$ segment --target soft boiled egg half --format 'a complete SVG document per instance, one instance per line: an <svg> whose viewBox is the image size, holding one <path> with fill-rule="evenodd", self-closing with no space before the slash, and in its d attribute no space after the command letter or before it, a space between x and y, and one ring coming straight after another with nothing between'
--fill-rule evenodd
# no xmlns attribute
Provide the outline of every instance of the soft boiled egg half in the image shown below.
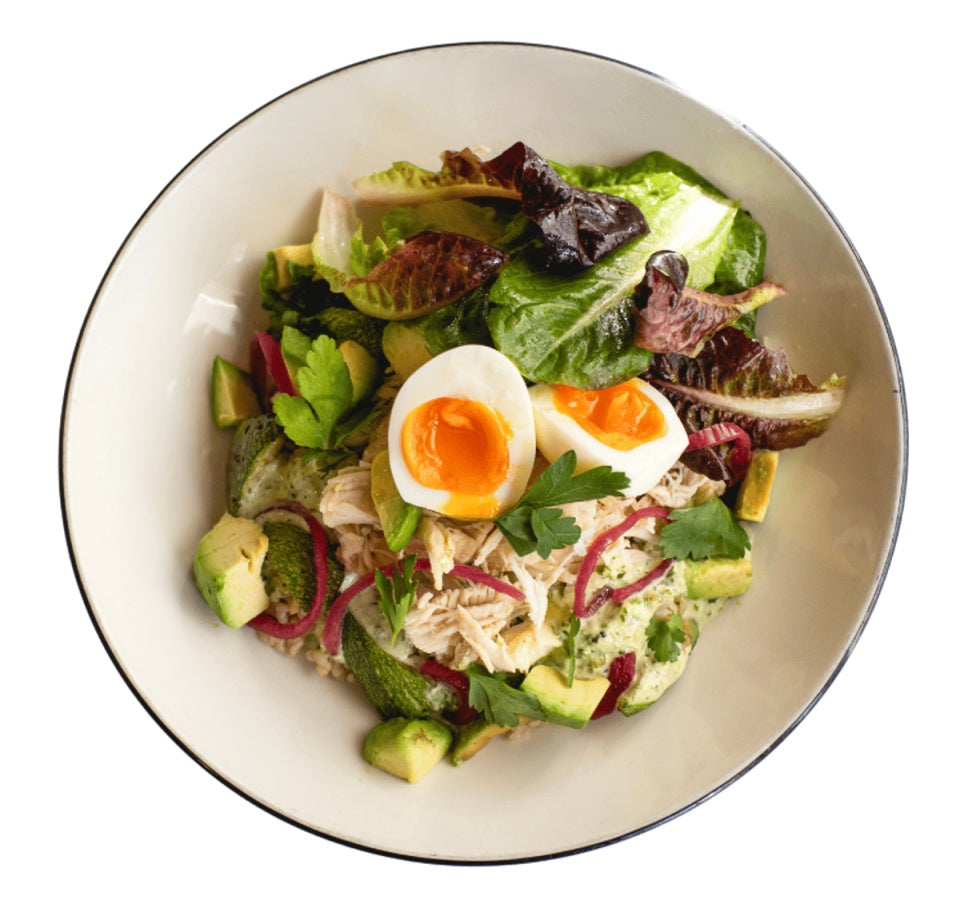
<svg viewBox="0 0 960 924"><path fill-rule="evenodd" d="M529 392L534 413L538 446L542 454L551 462L568 450L574 450L577 457L577 473L603 464L623 473L631 480L627 494L638 496L655 486L686 449L688 438L681 422L667 399L648 383L637 377L615 386L598 390L583 390L564 385L534 385Z"/></svg>
<svg viewBox="0 0 960 924"><path fill-rule="evenodd" d="M456 518L492 518L516 504L526 489L536 454L536 435L527 385L513 363L495 349L479 345L465 345L439 354L417 369L403 384L394 401L388 429L388 447L391 471L399 492L406 502Z"/></svg>

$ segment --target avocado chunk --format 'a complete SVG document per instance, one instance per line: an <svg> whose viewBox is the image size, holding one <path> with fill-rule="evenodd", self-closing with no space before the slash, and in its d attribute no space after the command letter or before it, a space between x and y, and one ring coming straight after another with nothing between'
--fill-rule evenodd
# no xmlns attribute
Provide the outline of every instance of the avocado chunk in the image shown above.
<svg viewBox="0 0 960 924"><path fill-rule="evenodd" d="M378 514L388 547L392 552L401 552L413 537L422 518L422 509L405 501L400 495L391 471L388 452L384 450L374 457L371 464L371 492L374 506Z"/></svg>
<svg viewBox="0 0 960 924"><path fill-rule="evenodd" d="M301 245L284 245L276 248L271 252L275 261L277 282L275 287L280 291L290 288L295 284L290 268L290 263L306 266L315 266L311 244L305 244Z"/></svg>
<svg viewBox="0 0 960 924"><path fill-rule="evenodd" d="M259 478L272 461L276 460L284 444L284 433L272 415L265 414L243 420L234 432L227 467L227 510L236 516L245 506L245 497L255 491Z"/></svg>
<svg viewBox="0 0 960 924"><path fill-rule="evenodd" d="M344 621L342 633L342 651L345 662L370 701L384 717L405 716L409 718L432 716L457 707L453 692L446 687L432 681L418 671L395 658L377 643L354 616L348 612Z"/></svg>
<svg viewBox="0 0 960 924"><path fill-rule="evenodd" d="M385 326L382 337L382 349L387 360L397 374L403 379L407 379L415 371L432 358L432 354L428 348L424 336L418 328L405 322L393 321Z"/></svg>
<svg viewBox="0 0 960 924"><path fill-rule="evenodd" d="M243 420L261 414L261 408L253 386L250 374L220 356L216 356L212 364L211 387L211 405L214 422L219 429L228 429L234 427Z"/></svg>
<svg viewBox="0 0 960 924"><path fill-rule="evenodd" d="M687 595L690 599L728 598L742 594L749 589L752 579L752 559L746 556L738 559L724 558L709 558L698 561L685 561L684 567Z"/></svg>
<svg viewBox="0 0 960 924"><path fill-rule="evenodd" d="M224 514L211 530L200 539L194 557L194 575L197 586L209 606L226 625L236 628L243 626L266 608L269 602L261 576L261 571L268 547L268 539L259 525L255 521Z"/></svg>
<svg viewBox="0 0 960 924"><path fill-rule="evenodd" d="M347 366L353 388L352 402L355 405L369 397L375 390L379 380L380 371L378 363L366 349L354 340L346 340L338 344L338 348Z"/></svg>
<svg viewBox="0 0 960 924"><path fill-rule="evenodd" d="M580 729L586 725L610 685L606 678L574 679L572 686L568 686L566 677L559 671L548 665L542 664L534 667L526 676L521 685L521 689L535 696L550 722Z"/></svg>
<svg viewBox="0 0 960 924"><path fill-rule="evenodd" d="M510 726L500 726L480 716L457 730L451 754L451 761L454 765L458 765L471 758L489 743L496 738L511 730ZM518 716L519 724L525 724L531 720L525 716Z"/></svg>
<svg viewBox="0 0 960 924"><path fill-rule="evenodd" d="M745 476L740 486L734 509L735 515L740 519L752 522L763 522L771 499L771 494L779 459L779 452L772 450L761 450L753 453Z"/></svg>
<svg viewBox="0 0 960 924"><path fill-rule="evenodd" d="M393 775L412 783L417 782L444 757L451 745L453 737L451 729L437 720L427 718L411 719L399 716L376 725L366 736L363 747L363 757L370 764Z"/></svg>

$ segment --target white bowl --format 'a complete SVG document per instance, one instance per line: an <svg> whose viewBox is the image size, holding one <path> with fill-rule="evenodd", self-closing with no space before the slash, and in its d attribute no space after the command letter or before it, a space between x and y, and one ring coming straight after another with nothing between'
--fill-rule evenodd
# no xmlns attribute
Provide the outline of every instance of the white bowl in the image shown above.
<svg viewBox="0 0 960 924"><path fill-rule="evenodd" d="M679 814L737 779L784 738L819 698L848 656L879 592L897 532L905 481L905 411L897 358L880 304L856 252L823 203L788 164L750 131L641 69L578 52L530 45L471 44L420 49L364 62L303 85L251 114L212 143L166 187L134 227L103 279L79 337L65 397L62 434L62 502L76 574L96 629L129 686L152 716L196 761L235 791L295 825L358 848L421 860L470 863L520 861L583 850L637 834ZM442 150L483 143L496 153L519 139L556 161L618 164L658 148L693 166L752 212L769 234L767 273L792 293L763 310L760 330L770 342L788 347L792 365L818 382L834 371L848 376L846 404L827 435L783 457L769 521L754 530L755 586L706 629L685 676L655 708L629 719L615 715L580 732L550 726L517 743L499 742L461 767L442 765L413 787L366 765L359 754L362 737L377 718L356 687L319 678L308 664L276 655L253 634L222 627L201 601L190 576L194 545L224 509L223 471L228 439L212 427L207 397L210 361L217 352L245 364L248 333L262 321L256 277L266 249L309 238L324 184L346 193L352 179L404 158L429 167Z"/></svg>

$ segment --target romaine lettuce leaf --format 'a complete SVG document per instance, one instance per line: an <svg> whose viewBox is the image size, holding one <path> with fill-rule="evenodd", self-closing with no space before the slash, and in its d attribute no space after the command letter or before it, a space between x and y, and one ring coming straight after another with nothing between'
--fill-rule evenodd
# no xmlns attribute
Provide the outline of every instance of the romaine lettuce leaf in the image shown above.
<svg viewBox="0 0 960 924"><path fill-rule="evenodd" d="M540 227L545 245L541 254L547 267L588 267L626 242L646 233L647 227L643 214L634 202L602 190L588 190L569 184L534 150L522 142L516 142L496 157L484 162L470 149L442 153L442 170L432 173L405 162L397 162L389 170L354 181L354 188L361 200L371 204L408 204L471 197L489 196L519 200L521 213Z"/></svg>
<svg viewBox="0 0 960 924"><path fill-rule="evenodd" d="M406 161L396 161L386 170L357 179L353 184L354 191L362 202L374 205L388 206L405 205L449 199L476 197L495 197L519 200L520 194L511 177L504 177L488 170L483 160L472 150L466 148L458 152L446 151L441 154L442 167L439 171L427 170Z"/></svg>
<svg viewBox="0 0 960 924"><path fill-rule="evenodd" d="M391 244L424 230L445 231L460 234L500 247L509 226L516 216L515 209L497 208L461 199L454 199L397 207L387 212L383 219L382 226Z"/></svg>
<svg viewBox="0 0 960 924"><path fill-rule="evenodd" d="M606 387L645 371L651 354L633 344L633 292L645 277L647 259L657 250L670 249L683 253L689 265L688 284L705 290L713 281L738 210L738 204L663 168L657 157L649 156L618 172L609 168L579 168L585 178L630 179L629 183L602 188L635 203L641 209L650 227L649 234L626 244L594 265L573 275L547 272L534 244L512 259L495 282L491 294L490 328L496 347L512 359L525 377L534 382L563 383L586 389Z"/></svg>
<svg viewBox="0 0 960 924"><path fill-rule="evenodd" d="M483 287L466 294L450 304L418 320L411 322L421 333L428 351L434 356L458 346L469 344L493 345L487 324L489 304L489 287Z"/></svg>
<svg viewBox="0 0 960 924"><path fill-rule="evenodd" d="M507 255L491 245L471 237L442 231L421 231L387 249L382 238L371 246L363 243L361 225L351 202L327 189L324 194L312 247L318 273L327 281L333 291L343 293L357 310L372 317L387 320L405 320L420 317L451 303L466 293L484 285L497 274L507 259Z"/></svg>

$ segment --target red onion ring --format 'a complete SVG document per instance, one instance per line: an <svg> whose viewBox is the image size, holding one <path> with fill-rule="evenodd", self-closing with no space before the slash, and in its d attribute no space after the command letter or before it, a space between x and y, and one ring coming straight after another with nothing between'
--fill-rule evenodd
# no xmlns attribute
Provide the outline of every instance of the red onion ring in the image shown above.
<svg viewBox="0 0 960 924"><path fill-rule="evenodd" d="M727 442L734 442L734 448L730 460L732 468L739 472L744 471L749 463L752 446L751 436L739 425L729 422L720 422L690 434L688 438L687 451L709 448Z"/></svg>
<svg viewBox="0 0 960 924"><path fill-rule="evenodd" d="M634 512L617 525L607 530L596 537L589 547L577 576L574 591L574 613L582 620L589 617L598 607L589 610L586 600L586 589L590 578L595 570L602 552L613 542L624 534L641 519L652 518L668 518L670 511L665 507L644 507Z"/></svg>
<svg viewBox="0 0 960 924"><path fill-rule="evenodd" d="M323 638L324 647L333 656L339 652L342 627L348 605L357 596L375 583L375 571L359 579L336 598L329 610L324 627ZM455 564L448 573L453 576L483 584L516 600L525 600L523 592L513 585L496 578L473 566ZM423 572L432 570L429 558L418 558L414 565L414 572ZM392 565L378 570L390 578L396 566Z"/></svg>
<svg viewBox="0 0 960 924"><path fill-rule="evenodd" d="M620 696L630 685L634 678L636 670L636 654L633 650L613 658L608 673L608 678L610 685L592 714L591 719L596 719L607 715L613 712Z"/></svg>
<svg viewBox="0 0 960 924"><path fill-rule="evenodd" d="M257 515L258 517L273 510L284 510L300 516L307 524L313 540L313 553L317 584L312 603L307 613L293 623L281 623L268 613L263 612L247 623L249 627L275 638L286 639L299 638L305 635L317 622L322 612L325 599L328 572L327 563L328 544L326 534L321 524L304 506L296 502L287 500L278 500L263 508Z"/></svg>

